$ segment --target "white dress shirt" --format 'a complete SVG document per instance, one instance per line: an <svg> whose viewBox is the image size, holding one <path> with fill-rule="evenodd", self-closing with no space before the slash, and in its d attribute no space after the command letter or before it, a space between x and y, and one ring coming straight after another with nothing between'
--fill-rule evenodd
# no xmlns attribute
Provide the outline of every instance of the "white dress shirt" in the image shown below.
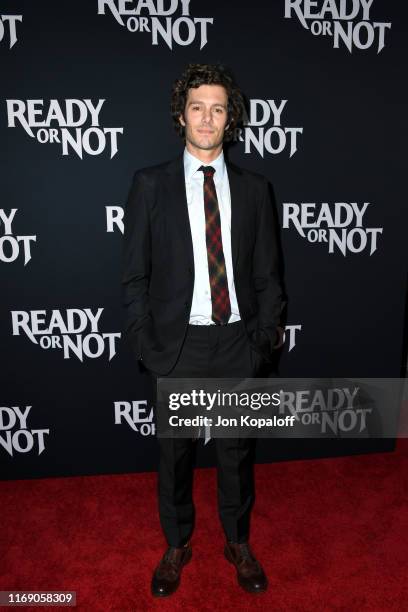
<svg viewBox="0 0 408 612"><path fill-rule="evenodd" d="M211 165L215 170L214 179L220 214L222 242L227 276L231 311L229 323L240 320L240 316L237 301L233 274L231 244L231 201L229 183L223 152L209 164L205 164L193 155L185 148L183 156L188 210L193 245L195 277L192 304L189 323L197 325L206 325L215 324L212 318L212 306L206 240L206 224L203 193L204 177L203 172L198 170L201 166Z"/></svg>

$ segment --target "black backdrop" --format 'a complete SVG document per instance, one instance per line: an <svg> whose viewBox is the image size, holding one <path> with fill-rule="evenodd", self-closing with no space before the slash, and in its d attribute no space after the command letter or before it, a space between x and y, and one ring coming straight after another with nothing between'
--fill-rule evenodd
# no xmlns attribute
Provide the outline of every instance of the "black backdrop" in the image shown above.
<svg viewBox="0 0 408 612"><path fill-rule="evenodd" d="M367 16L358 1L331 2L332 12L318 15L322 1L305 13L308 3L300 2L285 16L285 2L191 2L47 1L2 1L0 30L1 78L0 126L2 175L0 233L2 393L0 424L2 478L10 478L148 470L156 468L156 443L153 432L149 381L119 337L123 329L120 276L122 230L119 223L134 170L173 158L184 147L172 128L169 106L171 84L189 62L223 62L231 68L248 101L250 125L227 153L233 162L266 175L273 186L280 223L288 306L286 339L279 366L282 376L334 376L399 377L403 361L403 322L406 285L405 234L407 221L405 194L405 46L407 14L402 3L374 0ZM261 443L258 449L258 460L319 456L393 448L393 442L332 440ZM312 228L285 222L285 211L309 212ZM326 28L355 33L350 49L343 38L317 34ZM344 251L326 242L318 230L350 240ZM323 202L333 215L340 210L342 227L324 217L315 225ZM66 125L66 100L74 100L74 120L85 110L79 125ZM212 442L198 454L201 466L214 463ZM84 145L82 156L68 141L66 155L61 140L78 137ZM357 14L348 21L332 11L341 4ZM94 124L86 100L102 104ZM169 23L175 38L166 41L159 32ZM70 347L74 342L85 347L82 359ZM278 107L286 99L279 120L267 101ZM138 10L140 14L114 15L115 9ZM352 212L369 203L360 222ZM85 309L101 315L93 327ZM159 8L175 10L170 16L153 14ZM157 45L151 31L158 26ZM74 327L64 327L71 315ZM377 248L371 254L374 234Z"/></svg>

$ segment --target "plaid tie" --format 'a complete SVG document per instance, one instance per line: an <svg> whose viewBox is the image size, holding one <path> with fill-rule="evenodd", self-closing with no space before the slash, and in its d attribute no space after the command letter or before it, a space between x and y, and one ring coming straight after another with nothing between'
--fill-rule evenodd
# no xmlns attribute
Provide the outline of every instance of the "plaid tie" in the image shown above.
<svg viewBox="0 0 408 612"><path fill-rule="evenodd" d="M231 312L228 285L222 242L220 216L217 196L213 176L216 170L211 166L202 166L198 169L204 173L204 203L206 222L206 238L210 285L211 289L212 311L212 319L217 325L227 325Z"/></svg>

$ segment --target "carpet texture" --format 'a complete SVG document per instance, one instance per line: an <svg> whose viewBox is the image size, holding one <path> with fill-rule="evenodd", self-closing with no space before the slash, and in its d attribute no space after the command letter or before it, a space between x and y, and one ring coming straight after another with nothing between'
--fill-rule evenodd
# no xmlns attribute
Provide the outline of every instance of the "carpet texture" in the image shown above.
<svg viewBox="0 0 408 612"><path fill-rule="evenodd" d="M408 610L408 440L399 440L396 452L319 460L297 461L256 466L257 496L252 516L251 545L269 577L270 586L266 594L250 595L238 588L234 568L223 558L223 536L216 509L216 474L214 469L196 469L194 491L197 512L196 527L192 542L194 559L183 570L181 586L172 597L157 600L150 596L151 573L166 549L157 514L156 473L0 482L1 525L0 590L76 590L78 609L87 612L110 611L127 612L143 610L181 611L234 610L371 612Z"/></svg>

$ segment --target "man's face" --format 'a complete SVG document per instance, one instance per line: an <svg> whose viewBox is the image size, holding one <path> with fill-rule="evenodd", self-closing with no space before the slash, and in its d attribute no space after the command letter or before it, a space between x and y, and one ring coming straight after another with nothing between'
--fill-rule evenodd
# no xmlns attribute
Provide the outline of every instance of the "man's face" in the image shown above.
<svg viewBox="0 0 408 612"><path fill-rule="evenodd" d="M180 124L185 127L185 133L186 143L197 149L206 150L212 150L222 146L223 138L227 122L227 108L228 100L226 91L224 87L220 85L202 85L197 88L189 88L184 115L179 117Z"/></svg>

